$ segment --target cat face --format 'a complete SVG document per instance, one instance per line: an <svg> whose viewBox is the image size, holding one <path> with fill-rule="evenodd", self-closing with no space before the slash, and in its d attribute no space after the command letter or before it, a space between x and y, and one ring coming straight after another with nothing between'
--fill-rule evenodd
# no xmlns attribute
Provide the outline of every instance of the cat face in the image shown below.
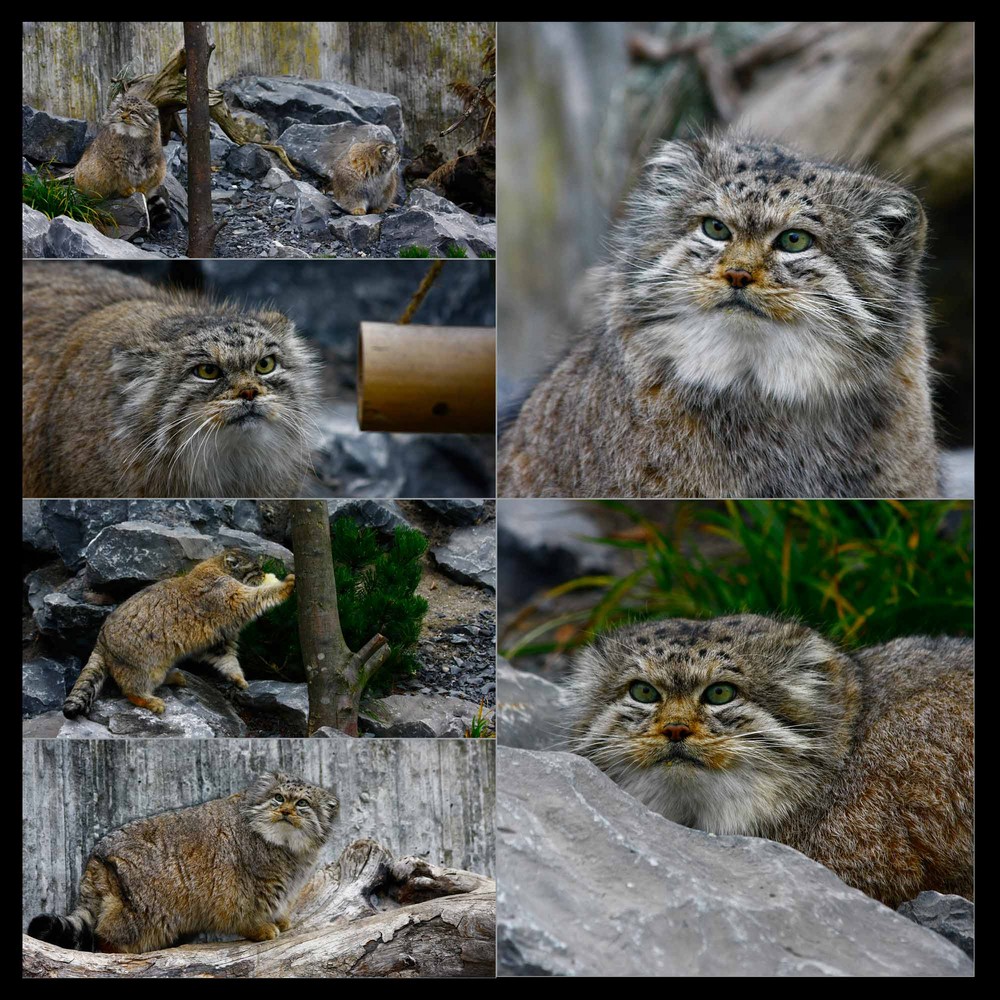
<svg viewBox="0 0 1000 1000"><path fill-rule="evenodd" d="M226 549L218 558L224 573L250 586L258 586L263 579L264 575L261 567L262 557L256 556L238 548Z"/></svg>
<svg viewBox="0 0 1000 1000"><path fill-rule="evenodd" d="M793 400L818 392L846 392L855 389L884 361L899 354L919 296L916 271L923 249L925 226L922 208L914 195L877 177L832 164L811 161L782 146L718 137L662 144L650 160L618 238L629 321L641 328L640 346L673 361L682 380L719 390L748 381L775 398Z"/></svg>
<svg viewBox="0 0 1000 1000"><path fill-rule="evenodd" d="M115 351L112 373L116 374L123 413L122 433L133 436L131 479L139 467L146 478L146 495L183 496L270 496L269 488L296 488L308 463L318 384L313 356L284 315L271 312L242 312L226 305L201 309L184 302L171 309L169 318L159 318L136 330L132 346Z"/></svg>
<svg viewBox="0 0 1000 1000"><path fill-rule="evenodd" d="M146 134L159 125L159 114L157 108L150 102L138 96L125 94L114 101L101 123L120 133L136 135Z"/></svg>
<svg viewBox="0 0 1000 1000"><path fill-rule="evenodd" d="M399 153L397 147L393 144L383 144L379 146L378 152L385 169L389 169L395 166L399 161Z"/></svg>
<svg viewBox="0 0 1000 1000"><path fill-rule="evenodd" d="M326 839L332 829L332 820L338 805L337 799L328 791L281 772L273 772L263 776L247 791L244 812L254 830L267 841L298 854L317 849Z"/></svg>
<svg viewBox="0 0 1000 1000"><path fill-rule="evenodd" d="M627 627L606 635L578 657L570 689L577 707L574 748L651 807L678 822L721 833L762 833L761 824L791 811L814 769L835 758L845 710L841 693L846 661L836 649L804 627L750 615L707 621L668 620Z"/></svg>

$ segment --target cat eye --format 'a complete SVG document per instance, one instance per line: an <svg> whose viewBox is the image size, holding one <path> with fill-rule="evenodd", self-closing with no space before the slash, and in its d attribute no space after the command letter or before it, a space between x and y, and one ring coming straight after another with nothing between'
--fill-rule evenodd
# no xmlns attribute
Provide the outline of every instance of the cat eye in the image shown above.
<svg viewBox="0 0 1000 1000"><path fill-rule="evenodd" d="M309 800L301 799L296 802L297 809L299 807L309 807Z"/></svg>
<svg viewBox="0 0 1000 1000"><path fill-rule="evenodd" d="M655 687L645 682L637 681L630 686L629 691L630 696L635 700L641 703L653 703L659 701L661 696Z"/></svg>
<svg viewBox="0 0 1000 1000"><path fill-rule="evenodd" d="M222 374L221 369L216 364L207 364L203 363L196 366L193 371L198 378L211 381L217 380Z"/></svg>
<svg viewBox="0 0 1000 1000"><path fill-rule="evenodd" d="M709 218L704 220L702 227L702 231L708 236L713 239L722 241L731 239L732 235L730 230L724 223L717 219L713 219Z"/></svg>
<svg viewBox="0 0 1000 1000"><path fill-rule="evenodd" d="M809 248L814 243L814 237L810 234L806 232L798 230L788 230L781 233L777 238L774 245L778 248L787 252L795 253L803 251Z"/></svg>
<svg viewBox="0 0 1000 1000"><path fill-rule="evenodd" d="M281 794L277 794L271 798L271 802L276 805L280 805L284 802L284 798Z"/></svg>
<svg viewBox="0 0 1000 1000"><path fill-rule="evenodd" d="M709 686L703 693L703 700L709 704L716 705L726 704L734 699L738 693L734 685L726 683L720 683Z"/></svg>
<svg viewBox="0 0 1000 1000"><path fill-rule="evenodd" d="M268 374L275 370L276 364L275 356L267 356L258 361L255 367L256 372L260 374Z"/></svg>

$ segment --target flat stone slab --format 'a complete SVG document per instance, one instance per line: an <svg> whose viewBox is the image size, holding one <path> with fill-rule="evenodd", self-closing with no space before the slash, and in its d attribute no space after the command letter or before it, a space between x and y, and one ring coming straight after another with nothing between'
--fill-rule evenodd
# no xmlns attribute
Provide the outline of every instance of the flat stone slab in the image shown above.
<svg viewBox="0 0 1000 1000"><path fill-rule="evenodd" d="M713 835L679 826L645 808L588 761L572 754L524 750L501 746L498 750L497 850L498 854L498 970L501 975L682 976L972 976L973 964L960 949L841 882L832 872L789 847L761 839Z"/></svg>
<svg viewBox="0 0 1000 1000"><path fill-rule="evenodd" d="M433 548L432 552L437 564L445 573L458 581L496 590L497 541L495 523L457 528L446 542Z"/></svg>

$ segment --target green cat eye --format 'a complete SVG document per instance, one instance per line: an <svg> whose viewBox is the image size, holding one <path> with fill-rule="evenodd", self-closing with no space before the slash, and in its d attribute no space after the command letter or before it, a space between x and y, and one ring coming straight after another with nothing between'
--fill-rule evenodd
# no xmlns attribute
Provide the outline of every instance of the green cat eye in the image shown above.
<svg viewBox="0 0 1000 1000"><path fill-rule="evenodd" d="M708 236L713 239L722 241L731 239L732 235L730 230L724 223L717 219L708 218L704 220L702 227L702 231Z"/></svg>
<svg viewBox="0 0 1000 1000"><path fill-rule="evenodd" d="M636 681L630 686L629 691L630 696L635 700L642 703L653 703L660 700L660 693L651 685L641 681Z"/></svg>
<svg viewBox="0 0 1000 1000"><path fill-rule="evenodd" d="M719 683L710 686L704 691L703 698L705 702L714 705L720 705L725 704L731 701L735 698L737 693L736 689L733 685L726 683Z"/></svg>
<svg viewBox="0 0 1000 1000"><path fill-rule="evenodd" d="M296 804L297 807L309 807L309 802L304 799L299 799Z"/></svg>
<svg viewBox="0 0 1000 1000"><path fill-rule="evenodd" d="M274 356L267 356L258 361L255 367L256 372L260 374L267 374L273 371L276 366L276 360Z"/></svg>
<svg viewBox="0 0 1000 1000"><path fill-rule="evenodd" d="M775 246L787 252L795 253L803 251L807 249L813 244L814 240L813 236L806 232L798 230L788 230L781 233L776 239Z"/></svg>
<svg viewBox="0 0 1000 1000"><path fill-rule="evenodd" d="M205 380L217 380L221 375L221 369L216 364L199 364L194 369L194 374L198 377Z"/></svg>

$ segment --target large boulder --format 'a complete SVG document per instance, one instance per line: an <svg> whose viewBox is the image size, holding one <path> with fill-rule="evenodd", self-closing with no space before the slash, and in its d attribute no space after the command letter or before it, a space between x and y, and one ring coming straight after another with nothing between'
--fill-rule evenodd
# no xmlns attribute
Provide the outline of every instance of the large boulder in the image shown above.
<svg viewBox="0 0 1000 1000"><path fill-rule="evenodd" d="M794 976L972 976L973 964L960 949L840 881L832 872L789 847L762 839L714 835L676 825L646 808L585 759L569 754L540 752L498 747L498 870L498 962L501 975L526 975L790 977Z"/></svg>
<svg viewBox="0 0 1000 1000"><path fill-rule="evenodd" d="M458 245L472 257L496 255L496 223L482 223L469 213L443 198L425 189L415 189L399 210L387 214L384 218L379 246L384 256L398 256L399 250L412 245L428 248L433 256L445 256L449 246Z"/></svg>
<svg viewBox="0 0 1000 1000"><path fill-rule="evenodd" d="M333 211L334 206L332 201L307 182L299 180L288 180L275 190L273 201L279 199L293 208L292 223L301 229L313 232L325 231L327 222Z"/></svg>
<svg viewBox="0 0 1000 1000"><path fill-rule="evenodd" d="M272 680L250 680L248 689L237 695L240 705L256 715L270 717L282 731L280 735L306 735L308 722L309 706L307 684Z"/></svg>
<svg viewBox="0 0 1000 1000"><path fill-rule="evenodd" d="M418 503L439 517L454 525L467 526L476 524L483 520L489 513L486 501L469 499L420 499Z"/></svg>
<svg viewBox="0 0 1000 1000"><path fill-rule="evenodd" d="M358 524L374 528L384 542L393 539L396 527L412 527L397 503L392 500L346 499L332 499L327 501L330 524L342 517L349 517Z"/></svg>
<svg viewBox="0 0 1000 1000"><path fill-rule="evenodd" d="M527 671L515 669L503 658L497 657L497 741L505 746L534 750L550 749L563 743L566 737L568 707L564 688Z"/></svg>
<svg viewBox="0 0 1000 1000"><path fill-rule="evenodd" d="M478 712L478 704L464 699L434 695L415 694L411 695L392 695L365 703L359 717L359 724L362 731L379 737L396 738L462 738L469 724Z"/></svg>
<svg viewBox="0 0 1000 1000"><path fill-rule="evenodd" d="M383 215L379 214L370 214L362 216L346 215L340 216L330 219L327 225L328 230L334 238L348 245L354 250L367 251L374 247L380 238Z"/></svg>
<svg viewBox="0 0 1000 1000"><path fill-rule="evenodd" d="M97 127L83 120L59 116L22 105L22 151L24 156L38 164L52 161L57 164L70 165L77 162L96 133Z"/></svg>
<svg viewBox="0 0 1000 1000"><path fill-rule="evenodd" d="M219 551L223 548L240 548L254 555L268 557L279 560L290 570L294 570L294 554L284 546L253 533L232 528L224 527L217 532L216 539L219 544Z"/></svg>
<svg viewBox="0 0 1000 1000"><path fill-rule="evenodd" d="M265 177L272 168L272 162L268 152L259 145L254 143L248 143L241 146L235 146L230 149L226 157L226 168L234 174L256 180Z"/></svg>
<svg viewBox="0 0 1000 1000"><path fill-rule="evenodd" d="M43 213L32 208L26 204L22 203L22 258L41 258L45 256L45 249L46 241L51 222Z"/></svg>
<svg viewBox="0 0 1000 1000"><path fill-rule="evenodd" d="M69 499L65 500L41 500L41 512L43 523L52 535L61 558L67 567L74 570L81 568L84 564L83 551L105 526L129 520L129 500L118 500Z"/></svg>
<svg viewBox="0 0 1000 1000"><path fill-rule="evenodd" d="M49 711L61 708L66 695L81 668L81 662L72 657L64 663L47 657L37 657L22 662L22 718L28 718Z"/></svg>
<svg viewBox="0 0 1000 1000"><path fill-rule="evenodd" d="M58 552L53 534L43 520L41 507L41 501L37 499L22 499L22 551L29 552L36 557L54 555Z"/></svg>
<svg viewBox="0 0 1000 1000"><path fill-rule="evenodd" d="M91 583L98 586L112 584L132 588L168 578L189 570L197 563L219 552L223 547L218 541L187 526L171 526L140 520L110 525L99 533L87 547L84 554Z"/></svg>
<svg viewBox="0 0 1000 1000"><path fill-rule="evenodd" d="M396 143L396 138L391 129L385 125L344 123L329 125L294 124L283 132L278 141L295 164L304 167L319 177L329 181L332 175L332 167L335 160L348 151L353 143L370 141Z"/></svg>
<svg viewBox="0 0 1000 1000"><path fill-rule="evenodd" d="M141 250L125 240L108 238L91 225L73 220L65 216L58 216L51 223L46 234L43 249L43 256L51 258L135 259L139 260L162 259L163 255Z"/></svg>
<svg viewBox="0 0 1000 1000"><path fill-rule="evenodd" d="M397 143L402 144L404 137L401 101L395 96L332 81L309 80L293 77L248 76L226 83L222 89L230 105L250 111L262 118L276 134L280 135L297 122L314 125L343 123L385 125L390 129Z"/></svg>
<svg viewBox="0 0 1000 1000"><path fill-rule="evenodd" d="M448 575L460 582L470 583L496 590L496 568L497 550L495 524L481 524L455 529L447 541L433 548L432 553L439 568Z"/></svg>

